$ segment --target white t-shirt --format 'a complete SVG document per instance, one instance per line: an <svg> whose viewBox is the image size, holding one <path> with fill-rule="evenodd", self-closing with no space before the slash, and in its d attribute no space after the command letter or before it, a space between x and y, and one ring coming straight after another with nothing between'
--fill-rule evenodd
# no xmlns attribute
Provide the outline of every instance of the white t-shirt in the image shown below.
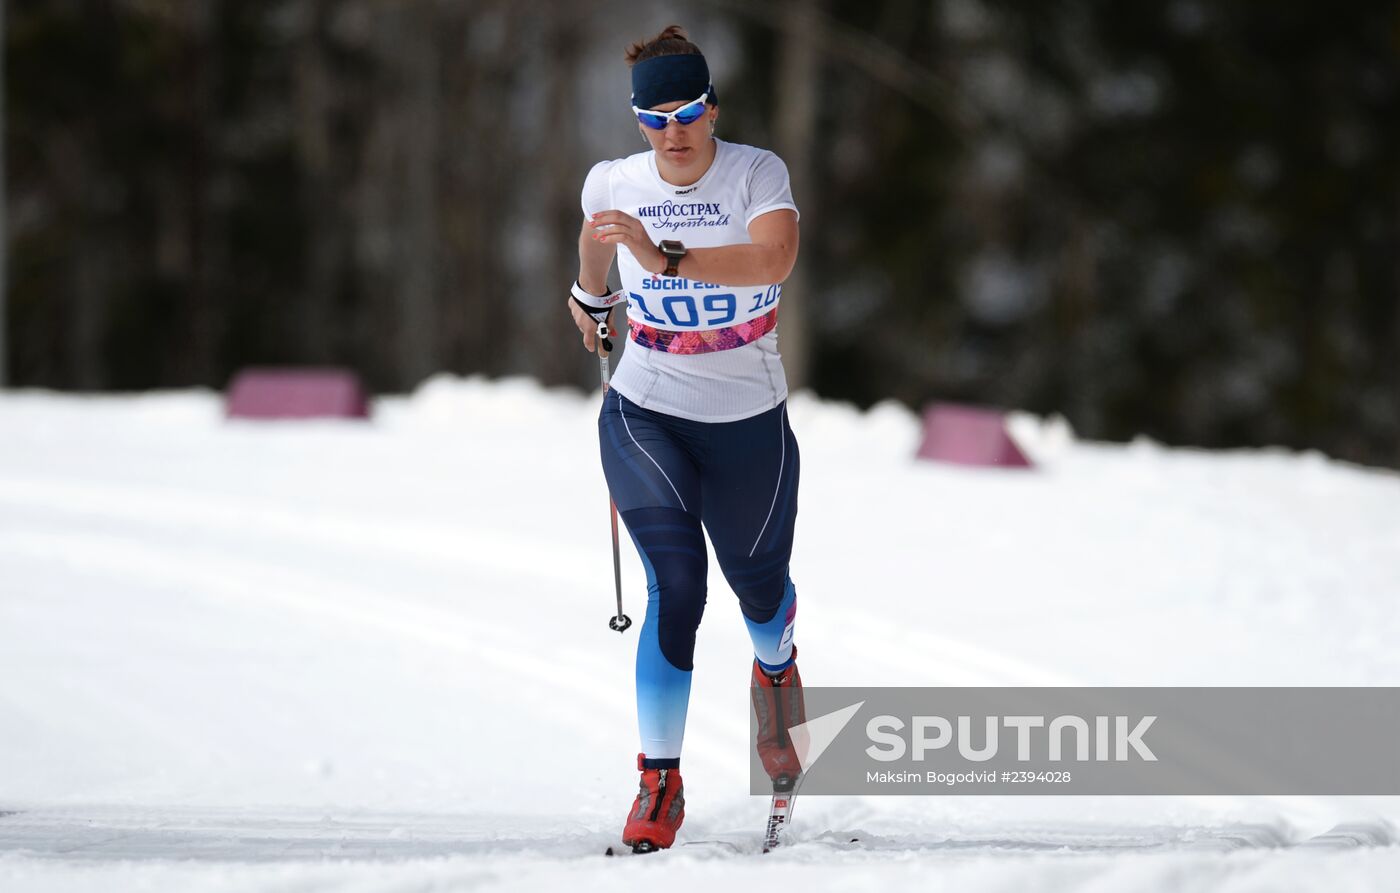
<svg viewBox="0 0 1400 893"><path fill-rule="evenodd" d="M603 210L620 210L643 221L654 244L666 238L682 241L688 249L751 243L747 227L757 216L779 209L795 210L785 164L771 151L715 139L716 157L700 180L689 186L676 186L661 179L652 150L595 165L585 180L581 201L585 217ZM673 354L629 344L610 382L628 399L651 410L698 421L719 422L747 418L775 407L788 395L775 330L742 347L698 354ZM728 327L768 314L782 297L780 284L718 285L658 276L643 269L627 247L618 245L617 260L623 290L629 295L628 318L634 324L679 331L695 331Z"/></svg>

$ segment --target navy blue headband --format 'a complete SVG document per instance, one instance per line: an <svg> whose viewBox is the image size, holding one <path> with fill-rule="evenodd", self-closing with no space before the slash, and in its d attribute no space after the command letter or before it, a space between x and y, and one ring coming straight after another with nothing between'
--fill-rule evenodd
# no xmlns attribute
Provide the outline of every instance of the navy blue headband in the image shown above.
<svg viewBox="0 0 1400 893"><path fill-rule="evenodd" d="M632 85L632 105L645 110L664 103L693 100L710 90L710 102L718 104L712 89L708 67L703 56L698 54L679 54L658 56L635 63L631 69Z"/></svg>

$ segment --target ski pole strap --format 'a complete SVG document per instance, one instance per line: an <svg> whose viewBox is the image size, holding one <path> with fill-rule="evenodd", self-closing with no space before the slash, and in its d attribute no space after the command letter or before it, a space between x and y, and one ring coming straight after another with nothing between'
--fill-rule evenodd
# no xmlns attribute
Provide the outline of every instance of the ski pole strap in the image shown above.
<svg viewBox="0 0 1400 893"><path fill-rule="evenodd" d="M604 350L610 353L613 349L611 338L611 330L607 324L612 308L627 296L621 289L604 296L594 295L586 290L575 280L571 288L572 300L588 314L597 324L597 336L600 340Z"/></svg>
<svg viewBox="0 0 1400 893"><path fill-rule="evenodd" d="M582 309L596 320L601 322L606 320L608 314L615 305L626 298L626 292L620 289L609 294L601 296L595 295L585 290L576 279L571 287L571 295L573 299Z"/></svg>
<svg viewBox="0 0 1400 893"><path fill-rule="evenodd" d="M669 329L661 329L631 321L631 339L640 346L672 354L695 354L726 350L743 346L761 337L776 327L777 307L764 315L729 327L697 331L684 331Z"/></svg>

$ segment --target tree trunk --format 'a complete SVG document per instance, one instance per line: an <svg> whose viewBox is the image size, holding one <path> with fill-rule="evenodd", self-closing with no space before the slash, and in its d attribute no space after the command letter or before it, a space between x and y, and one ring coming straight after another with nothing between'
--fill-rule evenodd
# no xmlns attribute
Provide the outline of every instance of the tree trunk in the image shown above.
<svg viewBox="0 0 1400 893"><path fill-rule="evenodd" d="M5 106L4 99L6 86L5 73L5 4L0 1L0 388L6 388L8 381L8 331L7 326L8 296L7 279L8 243L5 167Z"/></svg>
<svg viewBox="0 0 1400 893"><path fill-rule="evenodd" d="M581 184L576 173L574 144L545 137L553 125L546 125L545 133L533 140L540 149L537 170L543 179L544 193L535 213L541 214L541 228L546 236L538 284L532 291L528 325L523 330L526 365L547 384L560 384L576 380L580 351L560 349L539 350L539 345L571 345L577 337L572 318L564 304L578 266L577 235L582 216L578 198ZM556 16L550 26L555 32L548 44L551 62L544 120L550 122L567 121L578 104L578 43L569 34L578 25L566 16Z"/></svg>
<svg viewBox="0 0 1400 893"><path fill-rule="evenodd" d="M426 2L406 5L401 13L404 17L403 74L406 92L400 136L404 153L404 214L399 243L402 287L397 341L399 382L410 389L440 367L436 332L439 232L437 210L439 144L440 64L434 4Z"/></svg>
<svg viewBox="0 0 1400 893"><path fill-rule="evenodd" d="M818 46L820 39L818 16L821 12L822 0L788 0L779 37L781 44L778 55L775 106L777 112L775 149L787 164L794 198L800 209L815 197L812 179L812 146L815 136L817 81L819 74ZM781 310L781 346L790 390L805 387L809 378L812 297L809 291L808 263L803 258L811 253L799 250L797 263L783 287Z"/></svg>
<svg viewBox="0 0 1400 893"><path fill-rule="evenodd" d="M294 336L298 354L313 363L331 363L335 328L335 285L343 218L334 176L330 126L332 79L326 60L326 21L330 11L328 0L306 0L305 20L295 60L296 136L302 164L302 191L303 217L308 233L301 301L302 313L294 317L300 331Z"/></svg>
<svg viewBox="0 0 1400 893"><path fill-rule="evenodd" d="M210 128L214 125L211 74L216 68L216 42L212 36L219 0L191 0L184 7L184 104L190 120L189 143L183 186L189 258L185 291L185 348L177 359L175 379L181 385L213 385L217 336L217 272L211 268L214 234L209 200L210 164Z"/></svg>

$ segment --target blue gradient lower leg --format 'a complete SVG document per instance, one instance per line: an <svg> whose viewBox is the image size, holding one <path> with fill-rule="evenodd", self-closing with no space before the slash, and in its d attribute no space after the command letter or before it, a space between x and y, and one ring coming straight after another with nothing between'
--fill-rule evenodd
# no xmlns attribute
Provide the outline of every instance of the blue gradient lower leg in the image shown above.
<svg viewBox="0 0 1400 893"><path fill-rule="evenodd" d="M792 580L788 576L785 580L783 597L777 610L769 620L760 623L744 617L754 647L755 655L762 669L770 673L781 672L793 663L793 642L796 608L796 593Z"/></svg>
<svg viewBox="0 0 1400 893"><path fill-rule="evenodd" d="M639 544L639 553L648 578L648 600L644 623L640 632L635 670L637 708L641 750L647 768L670 768L678 766L684 735L692 675L691 671L677 668L663 655L660 639L662 596L653 565Z"/></svg>

